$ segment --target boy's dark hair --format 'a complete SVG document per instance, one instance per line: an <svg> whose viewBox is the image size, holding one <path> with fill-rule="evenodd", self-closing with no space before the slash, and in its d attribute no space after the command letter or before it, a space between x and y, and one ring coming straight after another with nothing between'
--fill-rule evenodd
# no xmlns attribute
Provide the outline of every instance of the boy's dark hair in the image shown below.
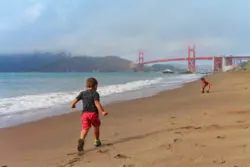
<svg viewBox="0 0 250 167"><path fill-rule="evenodd" d="M203 77L200 79L203 81L206 79Z"/></svg>
<svg viewBox="0 0 250 167"><path fill-rule="evenodd" d="M86 87L89 88L95 88L96 85L98 85L98 82L95 78L91 77L93 78L88 78L86 81Z"/></svg>

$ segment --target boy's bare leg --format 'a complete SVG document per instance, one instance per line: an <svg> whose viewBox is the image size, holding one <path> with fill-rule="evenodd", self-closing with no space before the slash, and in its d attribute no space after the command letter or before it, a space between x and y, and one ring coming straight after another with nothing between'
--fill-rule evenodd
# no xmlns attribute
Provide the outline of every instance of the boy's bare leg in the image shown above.
<svg viewBox="0 0 250 167"><path fill-rule="evenodd" d="M201 93L205 93L205 88L202 88L202 89Z"/></svg>
<svg viewBox="0 0 250 167"><path fill-rule="evenodd" d="M89 129L85 130L82 130L80 135L80 139L83 139L83 141L86 137L88 133Z"/></svg>
<svg viewBox="0 0 250 167"><path fill-rule="evenodd" d="M94 130L95 140L99 140L100 134L100 127L94 127Z"/></svg>
<svg viewBox="0 0 250 167"><path fill-rule="evenodd" d="M205 89L208 94L209 92L209 87L207 86L206 85Z"/></svg>
<svg viewBox="0 0 250 167"><path fill-rule="evenodd" d="M101 146L102 144L100 140L100 127L94 127L94 132L95 138L94 145L97 147Z"/></svg>
<svg viewBox="0 0 250 167"><path fill-rule="evenodd" d="M79 152L83 151L84 143L84 141L88 133L89 129L85 130L82 130L80 135L80 139L78 140L78 144L77 149Z"/></svg>

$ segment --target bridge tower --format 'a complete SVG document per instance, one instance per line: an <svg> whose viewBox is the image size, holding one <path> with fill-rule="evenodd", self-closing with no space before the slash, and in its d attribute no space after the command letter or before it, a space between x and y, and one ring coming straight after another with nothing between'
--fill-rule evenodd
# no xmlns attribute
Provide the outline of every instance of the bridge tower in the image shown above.
<svg viewBox="0 0 250 167"><path fill-rule="evenodd" d="M195 61L196 53L195 45L193 45L192 49L189 45L188 48L188 59L187 57L188 65L188 71L191 72L196 72L196 61L195 63L196 59Z"/></svg>
<svg viewBox="0 0 250 167"><path fill-rule="evenodd" d="M230 56L226 58L226 65L229 66L233 65L233 59L231 54Z"/></svg>
<svg viewBox="0 0 250 167"><path fill-rule="evenodd" d="M139 51L138 54L138 72L140 72L144 71L144 63L143 65L144 61L144 52L143 51Z"/></svg>
<svg viewBox="0 0 250 167"><path fill-rule="evenodd" d="M223 62L223 56L219 56L221 57L213 57L213 71L216 72L222 72L222 70L223 66L222 68Z"/></svg>

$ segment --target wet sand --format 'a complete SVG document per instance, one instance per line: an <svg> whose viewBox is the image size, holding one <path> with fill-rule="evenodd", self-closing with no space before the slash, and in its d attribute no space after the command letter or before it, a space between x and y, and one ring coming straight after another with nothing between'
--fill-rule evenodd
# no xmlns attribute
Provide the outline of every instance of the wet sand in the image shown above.
<svg viewBox="0 0 250 167"><path fill-rule="evenodd" d="M75 150L80 130L80 113L75 112L70 114L48 118L43 120L14 127L0 130L0 167L5 165L9 167L48 167L52 166L71 167L164 167L209 167L216 166L239 167L250 167L250 161L249 157L250 151L250 72L234 72L218 74L209 77L213 84L211 93L207 94L200 94L200 82L194 82L186 85L182 88L161 93L152 97L118 103L106 106L105 109L109 112L109 116L105 117L101 117L102 121L102 138L104 146L96 150L92 145L93 139L92 130L88 136L85 148L85 154L78 156Z"/></svg>

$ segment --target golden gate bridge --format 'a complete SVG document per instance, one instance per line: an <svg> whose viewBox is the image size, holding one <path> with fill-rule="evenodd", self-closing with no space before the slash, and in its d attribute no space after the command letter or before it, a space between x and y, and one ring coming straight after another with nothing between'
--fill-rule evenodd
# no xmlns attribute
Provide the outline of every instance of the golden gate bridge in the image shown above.
<svg viewBox="0 0 250 167"><path fill-rule="evenodd" d="M212 61L212 66L213 72L222 72L227 70L227 69L239 64L242 60L250 60L250 56L206 56L202 56L196 57L196 48L194 44L193 47L188 46L188 50L187 57L173 58L167 58L159 59L155 60L145 61L144 53L143 51L139 51L138 54L138 62L137 64L138 72L140 72L144 71L144 65L151 64L167 62L180 61L187 61L187 71L195 73L197 70L196 61Z"/></svg>

